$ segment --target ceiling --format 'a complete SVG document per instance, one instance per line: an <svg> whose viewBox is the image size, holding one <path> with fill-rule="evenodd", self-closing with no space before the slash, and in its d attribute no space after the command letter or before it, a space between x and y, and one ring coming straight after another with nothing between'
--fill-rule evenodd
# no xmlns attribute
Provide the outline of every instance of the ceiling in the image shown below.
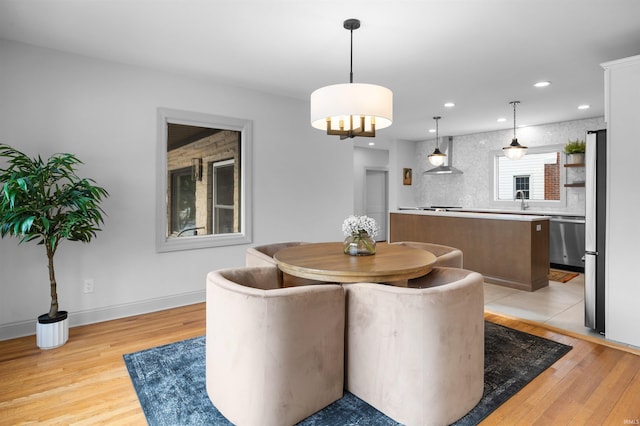
<svg viewBox="0 0 640 426"><path fill-rule="evenodd" d="M439 129L441 135L458 135L513 128L513 111L509 101L520 100L517 112L518 125L535 125L604 115L602 63L640 54L640 0L312 0L0 0L0 38L181 74L305 100L320 86L349 82L349 32L342 27L346 18L360 18L362 27L354 32L353 72L354 82L380 84L394 92L394 121L391 127L379 131L376 141L431 139L428 130L436 126L432 117L440 114ZM543 89L533 87L535 81L548 80L553 84ZM444 102L455 102L455 108L444 108ZM586 110L576 108L584 103L592 106Z"/></svg>

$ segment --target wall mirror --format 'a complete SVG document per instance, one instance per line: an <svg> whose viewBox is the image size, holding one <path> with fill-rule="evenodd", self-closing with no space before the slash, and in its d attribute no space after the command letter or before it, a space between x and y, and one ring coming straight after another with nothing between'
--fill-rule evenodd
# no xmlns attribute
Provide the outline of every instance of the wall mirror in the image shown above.
<svg viewBox="0 0 640 426"><path fill-rule="evenodd" d="M251 243L251 146L252 128L251 121L247 120L164 108L158 108L157 199L156 213L157 217L156 243L158 252Z"/></svg>
<svg viewBox="0 0 640 426"><path fill-rule="evenodd" d="M494 201L500 202L505 201L515 202L516 194L519 201L524 196L525 200L543 204L553 203L560 204L564 202L564 192L563 188L564 178L562 172L562 154L563 145L550 145L541 147L529 148L525 156L518 160L511 160L505 157L501 150L495 151L492 157L493 164L494 190Z"/></svg>

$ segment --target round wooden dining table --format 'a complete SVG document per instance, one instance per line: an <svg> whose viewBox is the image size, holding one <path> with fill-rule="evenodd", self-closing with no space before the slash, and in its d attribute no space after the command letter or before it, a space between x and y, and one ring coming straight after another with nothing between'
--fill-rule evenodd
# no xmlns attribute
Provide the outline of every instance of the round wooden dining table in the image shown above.
<svg viewBox="0 0 640 426"><path fill-rule="evenodd" d="M436 261L436 256L427 251L402 245L383 243L377 243L375 255L364 256L354 256L343 253L343 242L329 242L304 244L285 248L275 253L273 257L277 264L280 271L298 277L328 282L348 283L359 282L376 282L380 283L404 281L426 275L430 272Z"/></svg>

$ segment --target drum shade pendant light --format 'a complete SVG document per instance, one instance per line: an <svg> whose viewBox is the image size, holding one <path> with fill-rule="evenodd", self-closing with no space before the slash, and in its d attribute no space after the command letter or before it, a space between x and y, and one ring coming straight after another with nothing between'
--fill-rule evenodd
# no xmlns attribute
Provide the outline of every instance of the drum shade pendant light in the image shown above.
<svg viewBox="0 0 640 426"><path fill-rule="evenodd" d="M344 28L350 31L351 39L350 74L350 82L346 84L339 84L323 87L314 91L310 98L310 115L312 127L323 130L329 135L339 135L341 139L360 137L375 137L377 129L384 129L392 124L393 97L392 91L384 87L371 84L353 83L353 31L360 27L360 21L356 19L346 19L343 24Z"/></svg>
<svg viewBox="0 0 640 426"><path fill-rule="evenodd" d="M513 130L514 132L512 141L510 145L503 148L503 152L507 158L515 160L522 158L526 154L527 147L519 144L516 135L516 106L521 102L517 101L513 101L509 103L513 105L514 123Z"/></svg>
<svg viewBox="0 0 640 426"><path fill-rule="evenodd" d="M440 116L436 116L432 118L436 121L436 147L433 153L428 156L429 162L434 166L440 166L444 164L446 158L446 154L443 154L439 149L439 141L438 124L438 120L442 118Z"/></svg>

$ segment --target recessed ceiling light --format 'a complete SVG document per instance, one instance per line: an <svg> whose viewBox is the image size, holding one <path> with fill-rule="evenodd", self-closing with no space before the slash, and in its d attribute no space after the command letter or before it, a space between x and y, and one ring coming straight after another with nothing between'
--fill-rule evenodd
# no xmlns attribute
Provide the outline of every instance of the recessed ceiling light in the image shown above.
<svg viewBox="0 0 640 426"><path fill-rule="evenodd" d="M582 105L579 105L578 108L579 109L583 110L591 108L590 107L590 105L586 104Z"/></svg>
<svg viewBox="0 0 640 426"><path fill-rule="evenodd" d="M549 81L539 81L541 82L536 82L534 85L534 87L540 88L549 86L552 83Z"/></svg>
<svg viewBox="0 0 640 426"><path fill-rule="evenodd" d="M375 142L369 142L368 145L370 146L374 146L375 144Z"/></svg>
<svg viewBox="0 0 640 426"><path fill-rule="evenodd" d="M451 102L448 102L444 104L444 107L449 108L451 108L455 106L455 103Z"/></svg>
<svg viewBox="0 0 640 426"><path fill-rule="evenodd" d="M506 120L506 118L502 117L500 118L499 119L498 117L497 122L505 122Z"/></svg>
<svg viewBox="0 0 640 426"><path fill-rule="evenodd" d="M430 133L434 133L437 131L434 129L429 129L428 132Z"/></svg>

